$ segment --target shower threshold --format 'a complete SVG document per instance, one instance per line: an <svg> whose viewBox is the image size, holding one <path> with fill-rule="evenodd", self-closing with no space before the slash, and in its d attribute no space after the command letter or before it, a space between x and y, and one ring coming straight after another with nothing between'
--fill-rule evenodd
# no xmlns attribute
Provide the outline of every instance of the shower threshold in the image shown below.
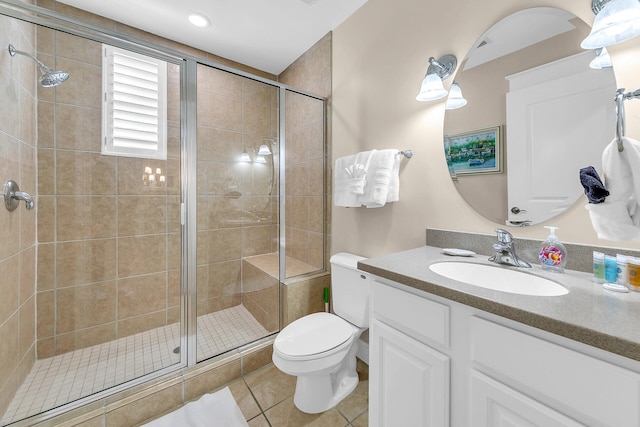
<svg viewBox="0 0 640 427"><path fill-rule="evenodd" d="M36 361L1 420L0 425L6 425L60 406L180 362L180 325L176 323L101 344ZM233 349L270 334L249 312L243 305L230 308L198 317L197 359L200 361Z"/></svg>

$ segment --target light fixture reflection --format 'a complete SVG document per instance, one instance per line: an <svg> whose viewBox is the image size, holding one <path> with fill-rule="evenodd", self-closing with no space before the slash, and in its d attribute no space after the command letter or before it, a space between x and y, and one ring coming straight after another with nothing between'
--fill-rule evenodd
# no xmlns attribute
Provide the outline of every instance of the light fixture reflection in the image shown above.
<svg viewBox="0 0 640 427"><path fill-rule="evenodd" d="M619 43L640 35L640 5L638 0L611 0L607 2L600 0L593 0L592 4L592 8L597 14L590 34L581 42L581 47L585 49L595 49Z"/></svg>
<svg viewBox="0 0 640 427"><path fill-rule="evenodd" d="M268 146L264 144L260 146L257 154L260 155L264 156L267 155L271 155L272 153L268 147Z"/></svg>
<svg viewBox="0 0 640 427"><path fill-rule="evenodd" d="M261 163L266 164L266 160L264 156L265 155L262 155L258 154L255 159L254 162L257 163Z"/></svg>
<svg viewBox="0 0 640 427"><path fill-rule="evenodd" d="M596 56L589 64L590 68L595 69L601 69L613 67L612 66L611 60L607 50L604 47L596 50Z"/></svg>
<svg viewBox="0 0 640 427"><path fill-rule="evenodd" d="M453 82L451 86L448 98L446 104L445 109L450 110L460 108L467 104L467 100L463 97L462 92L459 86L456 82Z"/></svg>
<svg viewBox="0 0 640 427"><path fill-rule="evenodd" d="M251 159L246 149L244 149L240 157L239 161L244 162L251 162Z"/></svg>

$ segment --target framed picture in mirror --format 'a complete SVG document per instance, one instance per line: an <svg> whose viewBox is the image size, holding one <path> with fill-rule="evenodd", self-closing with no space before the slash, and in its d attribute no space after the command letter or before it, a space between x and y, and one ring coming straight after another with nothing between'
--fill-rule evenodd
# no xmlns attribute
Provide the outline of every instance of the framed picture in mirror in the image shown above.
<svg viewBox="0 0 640 427"><path fill-rule="evenodd" d="M502 133L502 125L444 136L444 148L447 163L451 176L494 173L502 173L502 146L503 142Z"/></svg>

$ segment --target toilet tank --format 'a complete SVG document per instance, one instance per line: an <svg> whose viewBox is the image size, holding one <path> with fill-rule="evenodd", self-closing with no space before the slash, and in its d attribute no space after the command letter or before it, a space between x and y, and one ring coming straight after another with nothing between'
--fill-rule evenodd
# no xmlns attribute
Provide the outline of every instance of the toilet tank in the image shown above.
<svg viewBox="0 0 640 427"><path fill-rule="evenodd" d="M370 287L372 279L369 273L364 272L357 269L357 262L367 258L348 253L337 253L331 257L331 280L332 304L334 313L356 326L361 328L365 328L369 326L369 297Z"/></svg>

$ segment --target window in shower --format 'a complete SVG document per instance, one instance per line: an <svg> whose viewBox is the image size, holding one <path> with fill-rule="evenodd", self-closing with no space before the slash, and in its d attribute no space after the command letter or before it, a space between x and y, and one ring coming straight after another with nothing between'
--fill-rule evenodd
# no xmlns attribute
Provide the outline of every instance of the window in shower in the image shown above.
<svg viewBox="0 0 640 427"><path fill-rule="evenodd" d="M162 60L104 44L102 62L102 87L103 91L102 120L102 154L159 159L166 160L167 140L167 63ZM163 174L149 174L158 175L158 179L162 178Z"/></svg>
<svg viewBox="0 0 640 427"><path fill-rule="evenodd" d="M279 329L278 222L279 89L275 86L221 70L199 64L197 70L197 360L200 361L236 348L266 336Z"/></svg>

